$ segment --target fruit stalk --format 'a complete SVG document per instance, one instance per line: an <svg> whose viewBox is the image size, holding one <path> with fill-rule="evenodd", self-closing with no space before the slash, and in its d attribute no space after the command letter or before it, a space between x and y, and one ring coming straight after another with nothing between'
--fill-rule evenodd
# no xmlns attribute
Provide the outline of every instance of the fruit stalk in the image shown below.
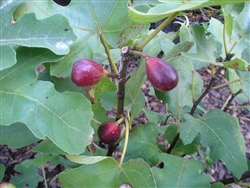
<svg viewBox="0 0 250 188"><path fill-rule="evenodd" d="M128 144L129 136L130 123L129 122L127 118L125 120L126 129L125 130L125 136L124 145L121 157L119 164L120 168L122 166L123 162L126 152Z"/></svg>

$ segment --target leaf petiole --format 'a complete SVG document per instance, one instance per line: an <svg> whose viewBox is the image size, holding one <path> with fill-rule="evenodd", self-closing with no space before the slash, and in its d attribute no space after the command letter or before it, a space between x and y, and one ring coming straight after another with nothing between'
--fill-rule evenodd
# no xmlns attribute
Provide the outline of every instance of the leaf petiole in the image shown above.
<svg viewBox="0 0 250 188"><path fill-rule="evenodd" d="M233 80L233 81L221 84L211 88L211 90L215 90L223 87L231 84L237 82L241 81L241 79L236 79L238 80Z"/></svg>
<svg viewBox="0 0 250 188"><path fill-rule="evenodd" d="M141 51L155 36L165 27L180 13L178 12L174 12L176 13L171 14L168 18L155 29L154 32L153 32L139 45L136 49L139 51Z"/></svg>
<svg viewBox="0 0 250 188"><path fill-rule="evenodd" d="M100 32L99 36L102 43L105 49L105 51L107 55L111 66L113 71L114 71L115 74L118 74L118 71L116 65L110 52L110 50L102 34Z"/></svg>
<svg viewBox="0 0 250 188"><path fill-rule="evenodd" d="M119 164L120 168L122 166L123 162L126 152L128 144L129 133L130 125L130 124L127 118L125 118L125 123L126 127L125 132L125 138L124 145L121 157Z"/></svg>

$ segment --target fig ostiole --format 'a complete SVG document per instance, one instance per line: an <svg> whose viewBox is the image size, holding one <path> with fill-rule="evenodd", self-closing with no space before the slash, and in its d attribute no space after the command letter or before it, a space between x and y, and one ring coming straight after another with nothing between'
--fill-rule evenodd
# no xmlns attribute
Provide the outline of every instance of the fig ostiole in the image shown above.
<svg viewBox="0 0 250 188"><path fill-rule="evenodd" d="M71 79L74 84L80 87L92 86L96 84L103 79L107 77L109 73L99 64L96 62L92 60L86 59L79 59L74 63L71 74Z"/></svg>
<svg viewBox="0 0 250 188"><path fill-rule="evenodd" d="M121 131L118 123L116 122L106 122L104 123L103 123L99 126L98 131L98 136L101 142L105 144L109 144L114 143L120 138Z"/></svg>
<svg viewBox="0 0 250 188"><path fill-rule="evenodd" d="M162 92L169 91L176 87L178 83L178 74L174 67L170 64L162 59L150 56L148 56L145 58L146 62L146 74L150 82L155 89Z"/></svg>

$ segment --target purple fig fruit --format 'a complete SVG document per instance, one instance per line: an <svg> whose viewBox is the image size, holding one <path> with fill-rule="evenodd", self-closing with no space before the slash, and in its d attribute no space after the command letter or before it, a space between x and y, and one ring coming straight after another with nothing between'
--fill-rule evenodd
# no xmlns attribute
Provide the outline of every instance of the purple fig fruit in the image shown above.
<svg viewBox="0 0 250 188"><path fill-rule="evenodd" d="M148 56L146 58L146 73L149 80L152 85L155 89L163 92L172 90L172 89L176 87L178 83L178 75L177 71L173 68L173 66L163 60L159 58Z"/></svg>
<svg viewBox="0 0 250 188"><path fill-rule="evenodd" d="M92 86L96 84L107 76L108 72L99 64L96 62L92 60L86 59L80 59L76 61L73 66L71 75L71 79L73 83L80 87Z"/></svg>
<svg viewBox="0 0 250 188"><path fill-rule="evenodd" d="M98 129L98 136L101 142L106 143L104 144L109 144L114 143L119 139L121 132L119 125L115 122L106 122L101 125L100 126Z"/></svg>

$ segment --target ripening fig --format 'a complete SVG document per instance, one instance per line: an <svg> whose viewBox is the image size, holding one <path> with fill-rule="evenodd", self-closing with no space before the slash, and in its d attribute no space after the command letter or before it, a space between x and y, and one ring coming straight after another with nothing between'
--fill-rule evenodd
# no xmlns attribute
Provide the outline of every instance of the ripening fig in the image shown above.
<svg viewBox="0 0 250 188"><path fill-rule="evenodd" d="M96 84L103 79L108 76L108 72L99 64L96 62L92 60L86 59L78 59L74 64L72 69L71 78L72 82L78 86L82 87L91 86L95 85Z"/></svg>
<svg viewBox="0 0 250 188"><path fill-rule="evenodd" d="M117 122L106 122L102 124L101 124L99 128L98 129L98 136L101 142L106 143L104 144L109 144L114 143L119 139L121 132L120 128Z"/></svg>
<svg viewBox="0 0 250 188"><path fill-rule="evenodd" d="M155 89L163 92L165 91L169 91L176 87L178 83L178 76L177 72L170 64L159 58L148 56L146 58L146 73L149 80L152 85Z"/></svg>

